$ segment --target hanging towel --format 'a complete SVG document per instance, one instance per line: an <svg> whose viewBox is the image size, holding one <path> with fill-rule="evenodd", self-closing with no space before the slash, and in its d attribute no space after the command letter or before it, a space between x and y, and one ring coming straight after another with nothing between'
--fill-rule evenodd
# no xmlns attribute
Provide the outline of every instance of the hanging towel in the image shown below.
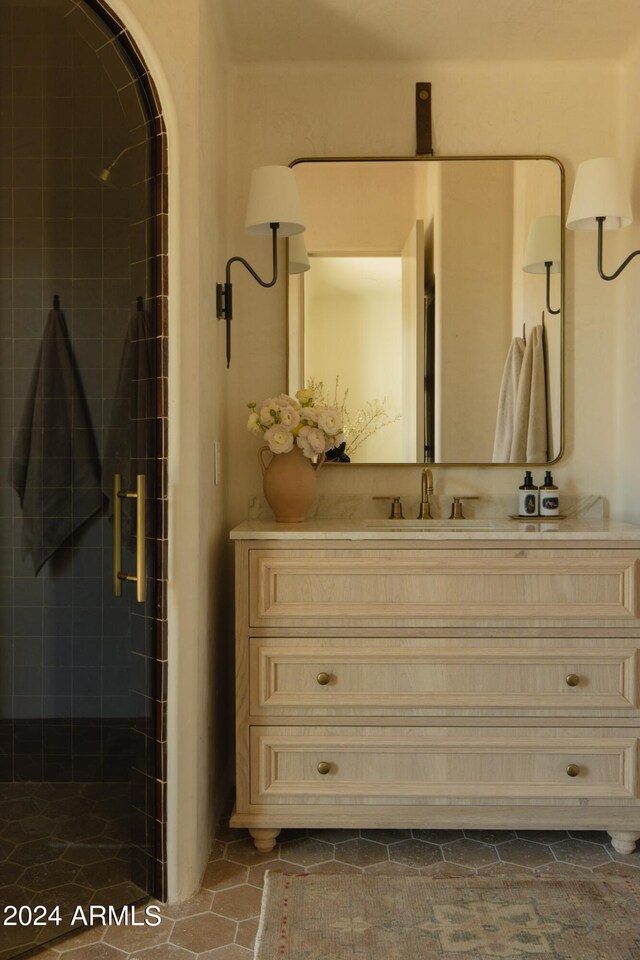
<svg viewBox="0 0 640 960"><path fill-rule="evenodd" d="M493 462L500 463L509 462L514 429L517 391L525 348L525 342L521 337L517 337L512 340L506 360L500 389L493 455Z"/></svg>
<svg viewBox="0 0 640 960"><path fill-rule="evenodd" d="M80 377L75 362L64 316L58 309L52 309L48 317L14 446L9 479L18 494L23 513L22 532L22 557L31 556L36 575L44 564L78 527L100 510L104 502L101 486L100 466L95 437Z"/></svg>
<svg viewBox="0 0 640 960"><path fill-rule="evenodd" d="M514 432L509 462L543 463L547 461L548 441L546 381L544 346L544 328L539 325L532 329L524 354L518 386L516 401Z"/></svg>
<svg viewBox="0 0 640 960"><path fill-rule="evenodd" d="M109 500L113 500L113 477L116 472L122 476L122 490L136 490L136 475L145 474L149 483L153 475L148 465L156 456L154 447L154 431L150 428L156 416L155 343L153 336L151 318L146 311L138 308L130 320L123 349L105 446L103 469L103 491ZM124 508L123 513L123 532L127 535L133 535L135 510ZM148 487L148 495L153 497L153 491Z"/></svg>

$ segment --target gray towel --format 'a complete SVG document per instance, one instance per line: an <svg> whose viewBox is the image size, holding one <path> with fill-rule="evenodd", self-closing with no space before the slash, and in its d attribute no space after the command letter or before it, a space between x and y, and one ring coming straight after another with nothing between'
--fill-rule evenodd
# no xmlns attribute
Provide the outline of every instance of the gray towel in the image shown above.
<svg viewBox="0 0 640 960"><path fill-rule="evenodd" d="M10 480L19 497L23 513L22 532L22 550L24 558L30 555L36 575L45 563L79 526L101 509L104 499L101 489L100 465L95 437L81 381L75 362L64 316L58 309L50 311L41 343L13 452Z"/></svg>
<svg viewBox="0 0 640 960"><path fill-rule="evenodd" d="M513 438L510 459L511 463L546 463L548 458L548 444L546 370L544 351L544 328L539 325L532 329L524 354L517 392Z"/></svg>
<svg viewBox="0 0 640 960"><path fill-rule="evenodd" d="M506 360L500 389L493 455L493 463L509 463L510 459L514 429L517 391L525 348L525 341L519 337L515 337L512 341Z"/></svg>
<svg viewBox="0 0 640 960"><path fill-rule="evenodd" d="M124 345L105 446L103 469L103 491L109 499L113 499L113 475L118 472L122 477L122 490L136 490L136 475L146 474L148 481L153 479L148 466L155 456L152 422L156 414L156 383L154 373L155 341L152 335L152 323L147 311L138 309L130 320ZM134 533L134 511L126 505L123 514L123 531L127 536ZM148 487L148 496L153 497L153 491Z"/></svg>

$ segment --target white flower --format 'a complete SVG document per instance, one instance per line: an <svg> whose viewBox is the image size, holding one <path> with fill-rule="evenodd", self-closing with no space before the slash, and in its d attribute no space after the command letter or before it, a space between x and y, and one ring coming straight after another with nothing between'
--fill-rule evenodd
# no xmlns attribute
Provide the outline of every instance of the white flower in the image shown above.
<svg viewBox="0 0 640 960"><path fill-rule="evenodd" d="M247 425L247 429L251 432L260 433L262 432L259 422L258 414L254 410L250 415L248 419Z"/></svg>
<svg viewBox="0 0 640 960"><path fill-rule="evenodd" d="M319 408L317 417L318 427L331 437L340 432L342 428L342 418L339 410L335 407Z"/></svg>
<svg viewBox="0 0 640 960"><path fill-rule="evenodd" d="M259 412L259 419L261 424L268 427L274 424L275 420L275 416L278 411L272 400L267 400L261 408Z"/></svg>
<svg viewBox="0 0 640 960"><path fill-rule="evenodd" d="M283 393L274 398L271 402L277 406L282 409L284 408L297 407L298 405L295 398Z"/></svg>
<svg viewBox="0 0 640 960"><path fill-rule="evenodd" d="M318 413L314 407L302 407L302 416L305 421L312 424L316 424L318 420Z"/></svg>
<svg viewBox="0 0 640 960"><path fill-rule="evenodd" d="M332 437L328 438L328 442L330 442L329 449L336 448L340 446L345 440L345 437L343 433L339 433Z"/></svg>
<svg viewBox="0 0 640 960"><path fill-rule="evenodd" d="M300 431L296 441L305 456L311 459L325 452L326 446L324 434L318 428L307 426L303 426Z"/></svg>
<svg viewBox="0 0 640 960"><path fill-rule="evenodd" d="M265 433L264 436L268 444L270 449L274 454L287 453L293 449L294 439L292 433L280 424L271 426Z"/></svg>
<svg viewBox="0 0 640 960"><path fill-rule="evenodd" d="M306 388L308 389L302 389L297 391L295 396L300 403L303 406L312 402L314 398L314 390Z"/></svg>
<svg viewBox="0 0 640 960"><path fill-rule="evenodd" d="M294 430L300 422L300 415L297 410L291 407L283 407L280 412L280 421L283 426L290 430Z"/></svg>

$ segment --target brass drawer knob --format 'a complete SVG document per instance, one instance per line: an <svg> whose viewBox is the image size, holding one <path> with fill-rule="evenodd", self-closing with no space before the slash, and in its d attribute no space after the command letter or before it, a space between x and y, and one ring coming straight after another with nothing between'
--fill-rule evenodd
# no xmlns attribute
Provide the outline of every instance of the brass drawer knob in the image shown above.
<svg viewBox="0 0 640 960"><path fill-rule="evenodd" d="M317 684L324 686L329 684L331 678L329 674L325 672L320 672L317 676Z"/></svg>
<svg viewBox="0 0 640 960"><path fill-rule="evenodd" d="M566 682L568 686L572 687L576 687L580 682L580 678L575 674L569 674L566 678Z"/></svg>
<svg viewBox="0 0 640 960"><path fill-rule="evenodd" d="M566 768L566 772L569 777L575 777L579 775L580 769L578 765L574 764L569 764Z"/></svg>
<svg viewBox="0 0 640 960"><path fill-rule="evenodd" d="M318 762L317 769L319 774L324 775L328 774L331 768L331 764L325 761Z"/></svg>

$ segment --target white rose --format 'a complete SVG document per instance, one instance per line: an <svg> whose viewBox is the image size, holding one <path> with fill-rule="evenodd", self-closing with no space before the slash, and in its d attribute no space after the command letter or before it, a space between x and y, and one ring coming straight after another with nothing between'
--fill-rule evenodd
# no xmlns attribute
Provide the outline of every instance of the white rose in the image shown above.
<svg viewBox="0 0 640 960"><path fill-rule="evenodd" d="M261 408L259 412L259 419L261 424L268 427L274 424L275 420L275 414L277 411L275 406L272 401L267 401Z"/></svg>
<svg viewBox="0 0 640 960"><path fill-rule="evenodd" d="M311 459L325 452L326 447L324 434L318 429L314 427L304 426L300 431L296 441L305 456Z"/></svg>
<svg viewBox="0 0 640 960"><path fill-rule="evenodd" d="M259 423L258 415L255 411L250 414L247 424L247 429L251 432L260 433L262 432Z"/></svg>
<svg viewBox="0 0 640 960"><path fill-rule="evenodd" d="M270 449L274 454L287 453L293 449L294 439L292 433L280 424L271 426L265 433L264 436L268 444Z"/></svg>
<svg viewBox="0 0 640 960"><path fill-rule="evenodd" d="M342 419L340 411L334 407L328 407L323 409L318 410L317 417L318 427L331 437L340 432L342 428Z"/></svg>
<svg viewBox="0 0 640 960"><path fill-rule="evenodd" d="M296 410L291 407L286 407L281 409L280 420L281 424L288 429L292 430L296 428L300 422L300 415Z"/></svg>

